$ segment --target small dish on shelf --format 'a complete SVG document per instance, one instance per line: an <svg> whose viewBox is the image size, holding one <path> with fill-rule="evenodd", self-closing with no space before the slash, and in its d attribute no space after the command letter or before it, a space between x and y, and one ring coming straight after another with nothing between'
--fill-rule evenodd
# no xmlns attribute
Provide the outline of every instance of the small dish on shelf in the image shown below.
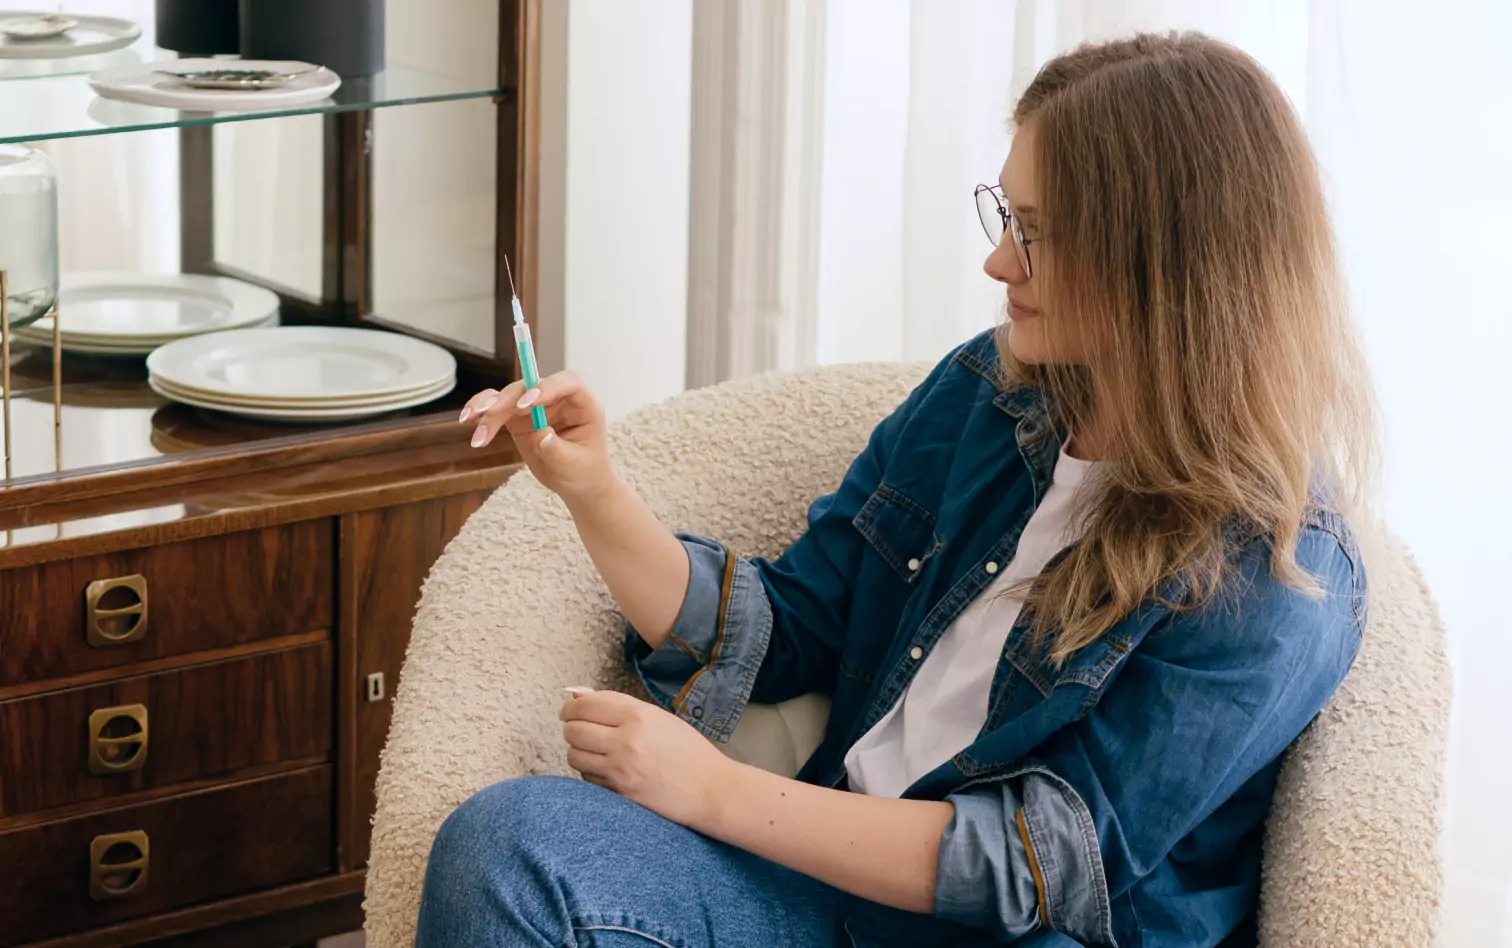
<svg viewBox="0 0 1512 948"><path fill-rule="evenodd" d="M39 11L0 10L0 59L63 59L118 50L136 41L141 35L141 27L133 21L118 17L86 14L51 14Z"/></svg>
<svg viewBox="0 0 1512 948"><path fill-rule="evenodd" d="M50 39L62 36L77 26L80 22L77 18L59 13L9 17L0 21L0 33L9 39L27 42Z"/></svg>
<svg viewBox="0 0 1512 948"><path fill-rule="evenodd" d="M88 84L102 98L189 111L217 112L281 108L327 100L341 85L341 78L327 68L305 62L237 60L198 58L154 62L149 64L125 65L90 74ZM275 86L224 85L211 88L194 87L182 78L186 75L224 73L228 71L269 74L288 77Z"/></svg>
<svg viewBox="0 0 1512 948"><path fill-rule="evenodd" d="M291 71L280 71L269 69L235 68L201 69L186 69L182 67L166 67L155 71L175 78L188 87L199 89L265 90L280 88L292 80L317 70L321 67L309 66L305 68Z"/></svg>

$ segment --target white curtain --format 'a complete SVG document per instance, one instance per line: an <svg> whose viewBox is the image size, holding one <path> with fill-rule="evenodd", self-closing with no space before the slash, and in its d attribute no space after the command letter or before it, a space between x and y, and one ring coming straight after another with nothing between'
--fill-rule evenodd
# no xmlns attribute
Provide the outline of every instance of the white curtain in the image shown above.
<svg viewBox="0 0 1512 948"><path fill-rule="evenodd" d="M1271 70L1303 116L1324 170L1358 321L1372 362L1387 433L1383 512L1414 550L1439 601L1450 634L1455 694L1448 781L1445 914L1449 946L1512 946L1512 828L1501 805L1512 796L1512 708L1503 698L1512 649L1506 594L1512 574L1512 506L1505 498L1512 468L1512 427L1505 388L1512 348L1512 295L1504 285L1512 244L1512 7L1504 0L1280 0L1270 3L1206 0L828 0L817 348L821 360L930 359L1001 316L1002 293L978 269L987 248L970 197L974 184L995 179L1008 144L1005 122L1014 96L1046 59L1081 42L1142 30L1199 29L1244 48Z"/></svg>

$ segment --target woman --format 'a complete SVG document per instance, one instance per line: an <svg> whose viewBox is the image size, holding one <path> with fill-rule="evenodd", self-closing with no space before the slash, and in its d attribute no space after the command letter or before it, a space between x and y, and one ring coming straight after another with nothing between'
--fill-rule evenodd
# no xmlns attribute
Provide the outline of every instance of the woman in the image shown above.
<svg viewBox="0 0 1512 948"><path fill-rule="evenodd" d="M984 270L1006 287L1008 323L954 351L875 432L835 493L813 503L807 532L777 561L743 560L714 540L671 534L609 465L601 409L572 375L477 395L463 414L480 444L508 430L535 475L566 501L587 550L633 627L626 649L656 705L615 693L586 693L563 708L569 762L585 781L532 778L496 785L463 804L441 829L430 860L417 945L1058 946L1202 946L1252 941L1262 830L1283 751L1327 702L1355 657L1364 624L1364 578L1345 518L1369 469L1372 424L1366 382L1347 316L1317 172L1302 130L1280 91L1252 59L1225 44L1192 35L1146 36L1083 48L1047 63L1015 108L1016 133L997 186L978 188L977 204L994 245ZM771 702L825 690L834 701L826 738L795 782L730 762L705 739L727 740L748 701ZM544 404L553 428L531 433L527 407Z"/></svg>

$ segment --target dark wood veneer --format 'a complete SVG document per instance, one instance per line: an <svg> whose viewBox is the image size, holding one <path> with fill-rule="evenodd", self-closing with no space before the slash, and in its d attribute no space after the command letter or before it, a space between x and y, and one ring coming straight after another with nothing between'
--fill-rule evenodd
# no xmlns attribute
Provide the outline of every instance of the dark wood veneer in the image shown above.
<svg viewBox="0 0 1512 948"><path fill-rule="evenodd" d="M9 946L223 896L311 878L331 871L330 766L321 766L195 793L0 834L0 866L6 866L6 884L0 887L0 946ZM114 901L94 901L88 891L90 842L95 836L143 830L151 841L147 877L139 892Z"/></svg>
<svg viewBox="0 0 1512 948"><path fill-rule="evenodd" d="M97 928L89 932L35 943L27 948L117 948L151 941L155 948L271 948L354 930L362 925L361 900L366 873L354 872L326 877Z"/></svg>
<svg viewBox="0 0 1512 948"><path fill-rule="evenodd" d="M0 827L4 817L194 780L284 761L326 756L331 748L332 682L332 649L329 641L263 654L0 703L0 734L7 736L0 748ZM140 704L147 710L145 761L137 771L102 776L91 773L85 765L88 747L86 722L95 710Z"/></svg>
<svg viewBox="0 0 1512 948"><path fill-rule="evenodd" d="M367 820L376 806L375 790L379 759L391 721L393 696L399 684L401 666L410 635L412 615L430 566L490 492L478 491L435 500L350 514L342 518L340 534L342 548L341 599L350 605L343 612L338 633L344 652L354 660L341 671L341 686L352 690L356 713L346 720L340 739L345 763L339 792L347 804L341 811L354 817L339 827L340 869L362 868L368 861L370 829ZM373 703L363 699L363 679L372 672L384 675L387 698Z"/></svg>
<svg viewBox="0 0 1512 948"><path fill-rule="evenodd" d="M334 551L331 521L316 519L278 527L11 569L0 574L0 687L169 656L330 627L332 623L332 570ZM84 592L91 582L134 574L145 576L148 596L147 631L137 642L99 647L86 643Z"/></svg>

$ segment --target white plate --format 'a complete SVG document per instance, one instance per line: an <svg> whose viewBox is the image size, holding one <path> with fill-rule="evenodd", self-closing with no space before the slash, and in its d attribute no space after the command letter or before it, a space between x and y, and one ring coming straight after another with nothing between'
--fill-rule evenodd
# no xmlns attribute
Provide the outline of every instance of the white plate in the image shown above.
<svg viewBox="0 0 1512 948"><path fill-rule="evenodd" d="M278 314L279 298L272 291L233 278L188 274L88 273L62 276L58 304L63 321L61 334L67 341L93 345L156 345L194 334L259 325ZM53 320L47 316L28 327L31 335L50 338Z"/></svg>
<svg viewBox="0 0 1512 948"><path fill-rule="evenodd" d="M213 395L179 387L161 378L153 376L154 388L164 394L175 397L181 395L186 398L209 403L236 406L252 409L263 408L278 410L320 410L370 407L394 402L407 401L429 395L435 398L445 394L455 387L455 379L447 379L428 387L392 395L309 400L267 399L246 398L237 396Z"/></svg>
<svg viewBox="0 0 1512 948"><path fill-rule="evenodd" d="M88 78L89 85L101 97L170 108L199 111L238 111L284 107L320 101L334 93L342 82L332 70L302 62L225 59L180 59L154 63L125 65L96 72ZM175 77L155 71L169 66L179 70L230 68L266 69L283 72L308 71L276 89L254 91L198 89L187 86Z"/></svg>
<svg viewBox="0 0 1512 948"><path fill-rule="evenodd" d="M80 14L69 12L68 16L78 21L78 25L59 37L43 40L17 40L0 35L0 59L58 59L107 52L128 46L141 36L141 28L136 23L122 18ZM43 11L0 10L0 20L13 18L46 15Z"/></svg>
<svg viewBox="0 0 1512 948"><path fill-rule="evenodd" d="M357 407L318 409L281 409L245 406L193 397L176 390L169 390L156 378L149 376L149 386L159 394L170 400L195 407L213 410L259 420L286 422L328 422L356 420L384 413L423 405L447 394L455 384L454 380L437 391L429 391L394 401L379 402Z"/></svg>
<svg viewBox="0 0 1512 948"><path fill-rule="evenodd" d="M141 342L118 342L71 339L66 333L60 337L61 348L66 352L90 355L141 358L148 355L157 348L174 340ZM41 333L27 332L31 327L16 331L13 338L34 346L51 347L51 331ZM264 322L255 324L256 327L278 327L278 316L275 314Z"/></svg>
<svg viewBox="0 0 1512 948"><path fill-rule="evenodd" d="M149 372L174 386L212 399L223 396L268 400L316 401L333 398L398 396L424 390L455 377L456 360L441 346L396 333L344 327L293 326L228 331L182 339L157 348L147 360Z"/></svg>

